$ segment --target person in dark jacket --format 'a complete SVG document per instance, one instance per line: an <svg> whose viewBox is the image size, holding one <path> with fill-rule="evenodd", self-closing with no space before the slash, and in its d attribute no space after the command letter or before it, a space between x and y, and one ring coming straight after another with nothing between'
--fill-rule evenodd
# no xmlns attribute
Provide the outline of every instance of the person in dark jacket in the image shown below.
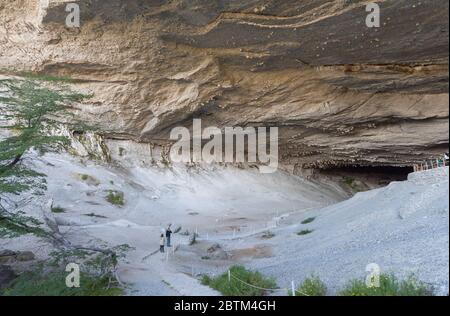
<svg viewBox="0 0 450 316"><path fill-rule="evenodd" d="M171 225L169 225L166 231L166 237L167 243L167 247L171 247L171 237L172 233L171 229Z"/></svg>

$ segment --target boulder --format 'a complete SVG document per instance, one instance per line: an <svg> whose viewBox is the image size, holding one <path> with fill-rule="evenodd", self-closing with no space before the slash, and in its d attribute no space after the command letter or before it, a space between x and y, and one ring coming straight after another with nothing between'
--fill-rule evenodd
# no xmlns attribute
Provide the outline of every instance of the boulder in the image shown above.
<svg viewBox="0 0 450 316"><path fill-rule="evenodd" d="M25 251L23 252L19 252L16 256L16 260L22 262L31 261L35 259L35 256L33 252L29 251Z"/></svg>
<svg viewBox="0 0 450 316"><path fill-rule="evenodd" d="M4 265L0 265L0 290L6 288L17 276L11 268L11 267Z"/></svg>
<svg viewBox="0 0 450 316"><path fill-rule="evenodd" d="M17 253L11 250L1 250L0 253L0 264L8 263L14 261L16 257Z"/></svg>
<svg viewBox="0 0 450 316"><path fill-rule="evenodd" d="M0 257L5 257L14 256L18 253L16 252L11 250L5 249L7 250L0 250Z"/></svg>
<svg viewBox="0 0 450 316"><path fill-rule="evenodd" d="M21 262L31 261L35 259L35 255L33 252L29 251L25 251L17 252L10 250L3 250L1 251L0 252L0 264L2 264L14 262L18 261Z"/></svg>

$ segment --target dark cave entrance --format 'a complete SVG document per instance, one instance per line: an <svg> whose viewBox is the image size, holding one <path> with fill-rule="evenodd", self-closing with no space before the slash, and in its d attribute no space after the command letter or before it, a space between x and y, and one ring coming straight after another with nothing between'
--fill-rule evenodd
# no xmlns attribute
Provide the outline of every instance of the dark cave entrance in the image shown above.
<svg viewBox="0 0 450 316"><path fill-rule="evenodd" d="M349 174L365 176L369 176L390 179L393 181L403 181L407 180L408 175L414 171L413 167L383 166L346 166L333 169L333 171L341 173Z"/></svg>
<svg viewBox="0 0 450 316"><path fill-rule="evenodd" d="M389 183L396 181L405 181L410 173L414 172L413 167L393 166L344 166L321 170L320 174L341 183L344 187L348 187L349 191L364 191L389 185Z"/></svg>

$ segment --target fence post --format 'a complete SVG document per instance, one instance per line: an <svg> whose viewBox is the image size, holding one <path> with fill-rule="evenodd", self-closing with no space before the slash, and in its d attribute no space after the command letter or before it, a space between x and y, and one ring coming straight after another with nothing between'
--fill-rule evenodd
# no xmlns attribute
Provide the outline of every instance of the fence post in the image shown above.
<svg viewBox="0 0 450 316"><path fill-rule="evenodd" d="M231 281L231 270L228 270L228 280L230 284Z"/></svg>
<svg viewBox="0 0 450 316"><path fill-rule="evenodd" d="M296 296L296 292L295 283L293 280L291 286L292 284L292 296Z"/></svg>

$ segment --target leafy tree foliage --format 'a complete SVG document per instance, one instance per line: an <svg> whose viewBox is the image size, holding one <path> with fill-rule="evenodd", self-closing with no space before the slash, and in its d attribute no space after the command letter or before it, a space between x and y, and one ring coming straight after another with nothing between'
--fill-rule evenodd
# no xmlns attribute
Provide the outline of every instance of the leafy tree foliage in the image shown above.
<svg viewBox="0 0 450 316"><path fill-rule="evenodd" d="M50 85L34 79L24 80L0 80L0 236L12 237L28 233L43 234L43 230L39 229L40 223L36 220L26 216L22 213L11 210L15 204L9 197L32 189L34 194L39 194L45 187L44 175L34 171L23 165L22 161L26 153L32 149L42 152L50 151L67 144L68 140L64 137L52 136L51 131L55 129L57 123L69 115L67 107L70 103L82 100L88 96L73 92L63 85Z"/></svg>

